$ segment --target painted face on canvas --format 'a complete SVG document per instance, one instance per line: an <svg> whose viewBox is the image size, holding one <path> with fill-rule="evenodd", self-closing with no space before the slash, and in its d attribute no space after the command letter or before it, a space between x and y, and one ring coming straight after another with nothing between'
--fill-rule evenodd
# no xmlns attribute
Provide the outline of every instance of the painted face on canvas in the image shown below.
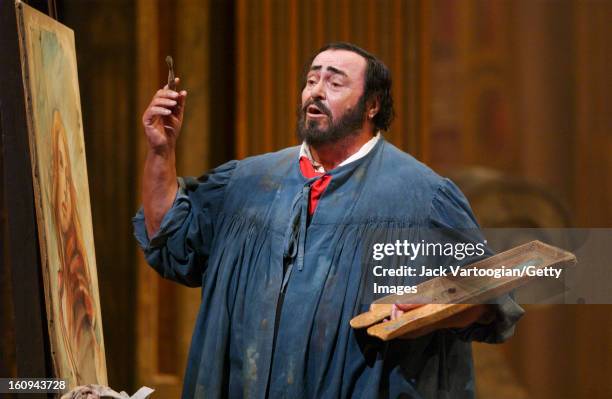
<svg viewBox="0 0 612 399"><path fill-rule="evenodd" d="M71 175L65 130L59 112L54 111L53 136L56 141L55 145L54 164L54 180L56 185L55 189L56 197L55 195L56 211L62 232L66 232L69 228L72 221L72 209L73 205L70 193Z"/></svg>

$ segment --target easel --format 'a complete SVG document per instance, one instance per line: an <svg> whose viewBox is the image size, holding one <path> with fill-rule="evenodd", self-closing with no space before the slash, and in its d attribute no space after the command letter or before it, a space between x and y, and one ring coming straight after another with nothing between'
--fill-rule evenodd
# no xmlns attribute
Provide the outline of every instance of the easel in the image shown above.
<svg viewBox="0 0 612 399"><path fill-rule="evenodd" d="M53 377L47 328L42 274L39 251L26 115L22 70L20 61L16 14L14 1L0 1L0 53L3 59L0 66L0 222L0 377L6 378L25 377ZM32 6L54 17L57 13L54 0L40 1L27 1Z"/></svg>

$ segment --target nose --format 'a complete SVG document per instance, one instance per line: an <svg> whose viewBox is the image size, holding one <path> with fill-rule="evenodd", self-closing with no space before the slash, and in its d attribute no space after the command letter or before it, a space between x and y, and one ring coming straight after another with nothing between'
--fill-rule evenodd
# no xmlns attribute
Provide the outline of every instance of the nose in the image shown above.
<svg viewBox="0 0 612 399"><path fill-rule="evenodd" d="M325 93L323 83L323 79L320 79L315 85L311 87L310 94L311 98L314 100L320 100L325 99Z"/></svg>

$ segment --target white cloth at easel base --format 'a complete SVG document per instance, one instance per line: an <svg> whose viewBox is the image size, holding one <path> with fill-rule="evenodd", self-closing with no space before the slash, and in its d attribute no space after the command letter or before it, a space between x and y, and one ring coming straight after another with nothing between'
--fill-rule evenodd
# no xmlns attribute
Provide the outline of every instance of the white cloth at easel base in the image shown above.
<svg viewBox="0 0 612 399"><path fill-rule="evenodd" d="M125 392L118 393L110 388L104 386L91 384L89 385L79 386L62 396L61 399L147 399L155 390L145 386L140 388L134 395L130 396Z"/></svg>

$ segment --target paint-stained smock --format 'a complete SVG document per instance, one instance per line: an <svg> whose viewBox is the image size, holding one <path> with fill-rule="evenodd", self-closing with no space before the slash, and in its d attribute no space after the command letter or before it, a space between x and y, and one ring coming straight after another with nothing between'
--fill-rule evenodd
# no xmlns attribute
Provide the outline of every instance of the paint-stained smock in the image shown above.
<svg viewBox="0 0 612 399"><path fill-rule="evenodd" d="M311 218L307 210L310 185L318 178L306 179L299 169L299 147L227 163L196 179L180 179L180 189L174 204L164 218L157 234L148 239L142 209L134 219L135 235L150 265L164 277L192 287L201 286L201 304L192 339L184 382L183 398L470 398L475 394L470 341L501 342L511 335L522 310L510 297L501 298L493 323L456 330L440 330L417 339L382 342L350 327L349 319L368 309L367 299L371 270L364 265L364 252L373 237L389 239L406 238L416 242L431 228L476 228L477 224L465 198L452 182L439 176L414 158L381 139L367 155L358 160L330 171L332 178ZM403 284L415 283L404 277Z"/></svg>

